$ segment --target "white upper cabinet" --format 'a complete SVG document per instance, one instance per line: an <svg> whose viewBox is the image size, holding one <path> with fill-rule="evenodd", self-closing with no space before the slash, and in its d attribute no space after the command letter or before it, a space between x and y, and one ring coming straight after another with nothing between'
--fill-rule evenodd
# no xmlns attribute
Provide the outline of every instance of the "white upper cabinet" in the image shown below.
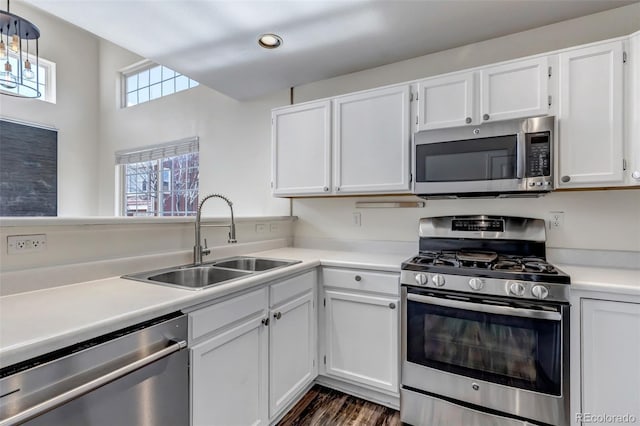
<svg viewBox="0 0 640 426"><path fill-rule="evenodd" d="M407 85L334 98L334 193L380 193L409 192L410 184L409 158L410 154L410 91Z"/></svg>
<svg viewBox="0 0 640 426"><path fill-rule="evenodd" d="M547 57L543 56L481 69L475 72L459 73L423 80L417 83L418 91L418 114L416 122L416 131L480 124L486 122L544 115L549 113L549 98L548 94L549 66ZM479 80L479 87L475 82Z"/></svg>
<svg viewBox="0 0 640 426"><path fill-rule="evenodd" d="M482 122L503 120L535 116L546 115L549 111L549 100L548 91L549 69L548 58L544 56L536 58L509 63L480 70L480 86L481 112L480 117Z"/></svg>
<svg viewBox="0 0 640 426"><path fill-rule="evenodd" d="M626 133L625 138L627 151L625 155L627 163L625 182L634 185L640 185L640 32L637 32L630 38L625 71L625 82L628 88L625 92L628 95L625 101L625 123Z"/></svg>
<svg viewBox="0 0 640 426"><path fill-rule="evenodd" d="M418 115L416 126L417 131L460 126L477 122L477 118L474 113L475 109L474 103L475 93L474 87L475 73L470 72L440 77L431 78L418 82Z"/></svg>
<svg viewBox="0 0 640 426"><path fill-rule="evenodd" d="M328 100L272 110L272 184L273 194L277 196L300 195L317 195L329 193L331 185L330 177L331 163L331 104Z"/></svg>
<svg viewBox="0 0 640 426"><path fill-rule="evenodd" d="M560 92L558 122L558 141L557 178L556 187L592 187L617 185L623 182L623 45L622 40L563 52L559 56L559 86Z"/></svg>

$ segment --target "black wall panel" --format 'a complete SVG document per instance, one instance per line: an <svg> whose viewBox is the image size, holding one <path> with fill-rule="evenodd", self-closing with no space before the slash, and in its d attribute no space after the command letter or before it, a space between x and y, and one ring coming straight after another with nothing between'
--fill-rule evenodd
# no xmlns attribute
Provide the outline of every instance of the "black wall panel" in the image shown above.
<svg viewBox="0 0 640 426"><path fill-rule="evenodd" d="M0 120L0 216L57 216L57 132L52 130L44 129Z"/></svg>

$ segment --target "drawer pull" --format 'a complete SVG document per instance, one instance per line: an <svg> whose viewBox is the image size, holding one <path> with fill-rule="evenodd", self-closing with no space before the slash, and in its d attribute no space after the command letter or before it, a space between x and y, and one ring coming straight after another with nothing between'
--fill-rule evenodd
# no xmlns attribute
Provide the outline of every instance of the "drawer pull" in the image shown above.
<svg viewBox="0 0 640 426"><path fill-rule="evenodd" d="M360 282L362 279L363 278L359 275L356 275L355 277L355 281Z"/></svg>
<svg viewBox="0 0 640 426"><path fill-rule="evenodd" d="M282 316L281 312L277 312L275 313L274 313L273 317L277 320L279 320Z"/></svg>
<svg viewBox="0 0 640 426"><path fill-rule="evenodd" d="M391 309L395 309L396 307L395 303L389 303L389 308Z"/></svg>

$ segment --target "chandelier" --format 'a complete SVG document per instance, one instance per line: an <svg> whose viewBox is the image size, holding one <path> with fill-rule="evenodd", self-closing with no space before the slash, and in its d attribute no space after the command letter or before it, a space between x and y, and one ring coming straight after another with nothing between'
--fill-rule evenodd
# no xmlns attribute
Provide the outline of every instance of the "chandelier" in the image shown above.
<svg viewBox="0 0 640 426"><path fill-rule="evenodd" d="M12 96L27 98L36 98L41 96L39 89L39 71L38 40L40 36L40 30L29 21L19 16L9 12L9 0L7 0L7 11L0 10L0 93ZM32 52L35 44L35 54Z"/></svg>

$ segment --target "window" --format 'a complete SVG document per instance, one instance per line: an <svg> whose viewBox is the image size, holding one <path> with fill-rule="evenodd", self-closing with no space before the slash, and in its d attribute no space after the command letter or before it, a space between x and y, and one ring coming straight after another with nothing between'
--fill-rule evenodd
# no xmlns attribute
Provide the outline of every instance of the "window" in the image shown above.
<svg viewBox="0 0 640 426"><path fill-rule="evenodd" d="M37 99L53 103L56 103L56 93L55 76L56 64L40 57L38 63L39 74L38 89L42 95ZM15 75L18 69L20 61L19 54L9 51L8 60ZM0 86L0 90L10 93L20 94L20 85L12 89L7 89L6 87ZM34 88L36 85L35 77L33 80L24 79L24 83ZM35 73L36 62L35 64L35 57L30 56L29 59L34 59L32 65L32 69ZM26 58L26 53L22 52L23 62ZM5 59L3 59L1 64L4 70Z"/></svg>
<svg viewBox="0 0 640 426"><path fill-rule="evenodd" d="M122 180L121 197L121 215L126 216L192 216L196 214L198 206L199 172L199 143L197 137L131 151L121 151L116 154L116 162L120 170Z"/></svg>
<svg viewBox="0 0 640 426"><path fill-rule="evenodd" d="M144 61L142 64L137 64L122 72L123 95L123 107L129 107L198 86L199 83L169 68Z"/></svg>

